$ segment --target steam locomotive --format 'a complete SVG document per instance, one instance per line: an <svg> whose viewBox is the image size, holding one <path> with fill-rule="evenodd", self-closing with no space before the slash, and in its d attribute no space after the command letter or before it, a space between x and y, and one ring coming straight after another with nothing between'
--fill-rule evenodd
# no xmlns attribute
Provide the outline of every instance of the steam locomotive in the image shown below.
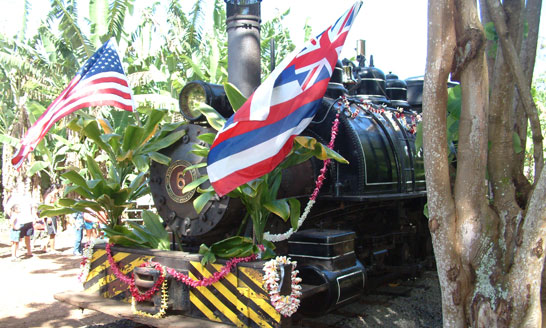
<svg viewBox="0 0 546 328"><path fill-rule="evenodd" d="M287 254L298 261L303 281L332 285L320 299L325 298L336 305L357 295L366 282L366 274L378 276L417 262L430 254L429 235L423 212L425 201L425 183L422 152L415 148L416 130L420 110L419 95L421 85L418 80L410 81L399 80L396 75L384 73L372 65L366 67L338 62L321 106L313 121L303 133L327 145L341 96L349 103L341 112L339 130L334 149L349 161L349 165L332 163L316 204L302 228L288 242L278 246L277 252ZM235 234L243 216L244 208L240 202L227 196L213 198L198 215L192 202L199 194L194 191L182 193L183 187L207 173L204 167L183 172L190 165L205 162L205 158L191 152L194 144L205 145L197 136L214 131L201 114L191 109L191 105L204 100L226 117L232 112L221 86L195 81L185 86L180 95L182 114L192 123L181 127L187 132L183 138L164 152L173 159L169 166L153 162L150 174L150 186L157 211L187 249L194 250L202 243L211 243ZM312 193L323 162L314 159L284 171L279 197L297 197L303 200ZM275 232L285 231L290 227L279 220L270 219L269 230ZM329 310L315 305L307 307L319 311ZM407 97L410 82L410 103Z"/></svg>
<svg viewBox="0 0 546 328"><path fill-rule="evenodd" d="M302 134L313 137L324 144L328 144L336 112L340 110L339 131L333 148L351 164L333 163L329 166L326 179L316 203L304 224L288 241L277 244L277 252L298 261L298 269L304 283L315 286L311 295L304 295L299 313L307 314L324 313L355 299L371 280L403 272L414 272L431 252L430 237L423 209L426 202L426 193L422 151L415 146L417 125L420 120L422 85L421 79L401 80L394 74L385 74L373 65L373 56L368 65L363 42L358 42L356 63L346 59L338 61L319 109L313 120ZM182 193L183 187L207 173L205 168L184 170L191 165L206 162L206 158L191 152L195 144L206 145L198 137L205 133L216 133L195 106L204 101L228 119L233 113L222 86L194 80L184 87L179 98L181 113L190 124L180 127L187 132L179 141L163 152L173 160L169 166L153 162L150 173L150 186L156 209L185 250L196 251L201 243L209 244L235 234L244 215L244 208L239 200L225 196L212 198L199 214L194 209L193 200L200 195L194 191ZM311 195L323 164L315 158L284 171L279 197L297 197L303 201ZM228 43L230 81L244 91L246 82L252 80L243 71L260 71L253 66L257 55L240 44ZM254 19L249 11L243 16L230 13L230 5L228 1L228 40L236 40L249 33L258 33L259 19ZM286 231L290 226L280 220L270 219L267 230L275 233ZM252 227L246 226L241 230L249 235ZM251 28L236 28L242 21Z"/></svg>

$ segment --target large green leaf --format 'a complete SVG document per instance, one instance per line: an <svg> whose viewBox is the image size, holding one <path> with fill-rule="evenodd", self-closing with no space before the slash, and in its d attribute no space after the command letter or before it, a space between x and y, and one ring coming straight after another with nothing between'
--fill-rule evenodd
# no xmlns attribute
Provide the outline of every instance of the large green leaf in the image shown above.
<svg viewBox="0 0 546 328"><path fill-rule="evenodd" d="M200 168L208 166L206 162L201 162L203 163L199 163L191 165L185 168L182 173L183 173L187 172L191 170Z"/></svg>
<svg viewBox="0 0 546 328"><path fill-rule="evenodd" d="M0 136L0 143L7 144L11 145L11 146L15 147L19 145L19 139L13 137L8 135L2 134Z"/></svg>
<svg viewBox="0 0 546 328"><path fill-rule="evenodd" d="M202 102L198 108L198 109L206 118L211 127L218 131L222 129L225 123L226 119L219 114L215 109L208 105L203 103Z"/></svg>
<svg viewBox="0 0 546 328"><path fill-rule="evenodd" d="M211 245L210 249L213 253L219 257L225 258L242 257L246 256L251 255L253 243L251 239L247 237L237 236L233 236L220 241L215 243Z"/></svg>
<svg viewBox="0 0 546 328"><path fill-rule="evenodd" d="M142 147L139 153L144 153L155 152L170 146L171 145L176 142L187 133L186 130L179 130L170 133L165 137L158 140L154 140Z"/></svg>
<svg viewBox="0 0 546 328"><path fill-rule="evenodd" d="M185 186L184 187L182 191L184 193L186 193L194 189L195 189L203 183L207 181L208 181L208 175L205 175L201 176L197 179L194 180L190 183Z"/></svg>
<svg viewBox="0 0 546 328"><path fill-rule="evenodd" d="M278 200L274 200L267 202L263 205L266 209L280 217L286 222L290 216L290 207L287 200L285 199L280 199Z"/></svg>
<svg viewBox="0 0 546 328"><path fill-rule="evenodd" d="M131 206L127 203L130 201L130 197L133 191L134 190L132 190L128 188L123 188L116 192L111 192L111 197L113 200L115 205L118 206Z"/></svg>
<svg viewBox="0 0 546 328"><path fill-rule="evenodd" d="M88 180L87 183L88 186L94 196L98 197L105 194L109 191L105 190L108 188L106 182L101 178L102 179L98 179Z"/></svg>
<svg viewBox="0 0 546 328"><path fill-rule="evenodd" d="M209 147L198 145L200 144L194 144L192 148L191 153L195 154L195 155L203 157L207 157L209 153Z"/></svg>
<svg viewBox="0 0 546 328"><path fill-rule="evenodd" d="M204 76L202 72L201 67L195 63L194 62L191 58L186 55L182 55L181 58L193 68L194 73L198 75L199 79L203 80L207 80L207 77Z"/></svg>
<svg viewBox="0 0 546 328"><path fill-rule="evenodd" d="M111 159L115 159L115 155L111 146L103 141L101 137L102 133L98 127L98 123L95 121L87 121L83 129L84 134L95 142L97 146L108 153Z"/></svg>
<svg viewBox="0 0 546 328"><path fill-rule="evenodd" d="M247 98L238 90L236 86L230 83L225 83L224 86L224 90L225 88L226 95L234 111L236 111L246 102Z"/></svg>
<svg viewBox="0 0 546 328"><path fill-rule="evenodd" d="M93 197L93 196L90 191L86 188L83 188L79 186L73 185L69 185L65 188L65 192L66 194L71 193L73 192L77 194L81 197L85 199L89 199Z"/></svg>
<svg viewBox="0 0 546 328"><path fill-rule="evenodd" d="M168 234L160 220L159 216L156 214L152 212L145 210L142 214L142 218L145 226L149 229L151 233L155 235L159 238L168 239Z"/></svg>
<svg viewBox="0 0 546 328"><path fill-rule="evenodd" d="M147 156L141 155L137 155L132 158L132 161L135 166L138 170L140 172L144 172L148 170L149 165L149 161Z"/></svg>
<svg viewBox="0 0 546 328"><path fill-rule="evenodd" d="M324 160L329 158L341 163L348 164L348 161L344 158L338 153L319 142L315 138L303 136L299 136L295 138L294 142L307 149L311 150L313 155L319 159Z"/></svg>
<svg viewBox="0 0 546 328"><path fill-rule="evenodd" d="M201 212L205 206L212 198L215 194L214 192L207 192L198 196L193 202L193 204L197 214L201 213Z"/></svg>
<svg viewBox="0 0 546 328"><path fill-rule="evenodd" d="M91 40L96 47L100 46L102 42L100 39L100 37L108 33L108 19L107 21L109 5L108 0L89 0L89 16L91 24L90 30L91 34Z"/></svg>
<svg viewBox="0 0 546 328"><path fill-rule="evenodd" d="M301 213L301 206L300 201L294 198L293 198L288 199L288 200L290 207L290 218L291 226L294 231L298 231L298 223Z"/></svg>
<svg viewBox="0 0 546 328"><path fill-rule="evenodd" d="M50 166L49 165L47 162L41 161L36 161L29 170L28 174L30 175L28 176L32 176L38 172Z"/></svg>
<svg viewBox="0 0 546 328"><path fill-rule="evenodd" d="M152 233L145 227L133 222L128 222L128 223L132 230L132 233L145 243L143 244L145 245L149 248L157 248L160 239Z"/></svg>
<svg viewBox="0 0 546 328"><path fill-rule="evenodd" d="M131 238L131 235L112 235L114 236L109 236L109 242L118 245L133 248L150 248L145 245L145 241L140 240L136 238L135 238L134 234Z"/></svg>
<svg viewBox="0 0 546 328"><path fill-rule="evenodd" d="M88 190L87 182L86 181L81 175L76 172L72 170L62 173L62 177L69 180L72 183L78 186L87 190Z"/></svg>
<svg viewBox="0 0 546 328"><path fill-rule="evenodd" d="M214 133L206 133L202 134L199 134L201 135L197 136L198 139L203 141L210 145L212 145L213 142L216 136L216 134Z"/></svg>
<svg viewBox="0 0 546 328"><path fill-rule="evenodd" d="M158 128L159 123L160 123L164 116L165 116L166 112L165 110L154 110L150 113L149 113L148 117L144 126L144 134L145 138L141 141L146 141L150 139L154 135Z"/></svg>
<svg viewBox="0 0 546 328"><path fill-rule="evenodd" d="M91 174L92 178L98 180L103 178L102 172L99 166L93 157L92 157L88 155L86 156L87 162L86 161L88 172Z"/></svg>
<svg viewBox="0 0 546 328"><path fill-rule="evenodd" d="M219 60L220 55L218 47L218 43L216 38L211 38L209 39L210 43L209 48L210 49L209 64L209 68L210 76L215 80L216 80L217 72L219 65Z"/></svg>
<svg viewBox="0 0 546 328"><path fill-rule="evenodd" d="M270 188L269 198L271 199L275 199L276 197L282 181L282 171L280 170L275 170L271 173L271 177L272 183L268 183L271 185Z"/></svg>
<svg viewBox="0 0 546 328"><path fill-rule="evenodd" d="M145 133L144 128L136 126L131 125L126 128L123 136L123 140L122 149L124 152L133 151L138 147L139 147L143 139Z"/></svg>
<svg viewBox="0 0 546 328"><path fill-rule="evenodd" d="M157 152L150 152L150 158L156 162L157 162L166 166L170 164L171 160L171 158L161 153Z"/></svg>
<svg viewBox="0 0 546 328"><path fill-rule="evenodd" d="M450 88L448 88L448 100L447 109L450 115L453 115L457 120L460 119L461 105L462 96L460 84Z"/></svg>

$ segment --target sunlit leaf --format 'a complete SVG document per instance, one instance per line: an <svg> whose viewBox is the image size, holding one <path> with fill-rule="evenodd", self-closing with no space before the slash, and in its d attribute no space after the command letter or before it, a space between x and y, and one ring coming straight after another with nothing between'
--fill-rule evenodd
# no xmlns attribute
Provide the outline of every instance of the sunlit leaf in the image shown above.
<svg viewBox="0 0 546 328"><path fill-rule="evenodd" d="M238 90L236 86L230 83L225 83L224 86L224 90L225 88L226 95L234 111L236 111L246 102L247 98Z"/></svg>
<svg viewBox="0 0 546 328"><path fill-rule="evenodd" d="M273 200L264 204L264 207L271 212L282 218L286 222L290 216L290 207L288 201L284 199L279 199L281 200Z"/></svg>
<svg viewBox="0 0 546 328"><path fill-rule="evenodd" d="M193 204L197 214L201 213L201 212L210 199L211 200L214 195L214 192L206 192L197 197L193 202Z"/></svg>
<svg viewBox="0 0 546 328"><path fill-rule="evenodd" d="M183 188L182 192L185 193L186 193L196 188L206 181L208 181L208 175L204 175L202 176L188 184Z"/></svg>

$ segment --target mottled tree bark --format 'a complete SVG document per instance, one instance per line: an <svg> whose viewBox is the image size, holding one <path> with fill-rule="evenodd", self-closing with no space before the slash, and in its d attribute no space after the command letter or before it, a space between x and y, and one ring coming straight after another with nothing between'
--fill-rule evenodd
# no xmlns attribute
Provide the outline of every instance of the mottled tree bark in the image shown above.
<svg viewBox="0 0 546 328"><path fill-rule="evenodd" d="M517 97L516 102L514 117L515 115L515 124L514 129L520 139L522 151L514 156L513 173L513 177L516 190L516 196L518 200L518 204L522 206L527 203L531 190L531 185L525 174L524 169L526 152L527 138L528 119L522 104ZM524 74L528 86L531 87L534 66L536 57L541 10L542 4L542 0L528 0L524 12L523 21L527 22L528 29L527 36L522 43L520 54L521 61L523 65Z"/></svg>
<svg viewBox="0 0 546 328"><path fill-rule="evenodd" d="M459 252L456 241L456 213L450 185L446 125L447 91L447 82L453 62L454 52L456 44L454 17L455 6L453 0L429 1L428 14L429 23L428 33L429 43L427 53L427 60L423 96L423 144L425 160L425 172L427 180L427 185L429 216L429 223L442 293L442 307L444 327L464 327L465 318L464 309L461 303L460 288L456 280L456 273L461 266L457 253Z"/></svg>
<svg viewBox="0 0 546 328"><path fill-rule="evenodd" d="M519 95L526 113L530 121L534 148L535 172L536 177L540 176L544 162L543 153L543 139L540 126L540 122L538 118L538 112L531 95L530 89L528 85L525 81L524 71L518 55L515 45L507 27L506 16L498 0L487 0L489 12L494 22L502 49L513 76L513 81L515 81Z"/></svg>
<svg viewBox="0 0 546 328"><path fill-rule="evenodd" d="M546 196L546 175L542 172L524 212L518 205L514 180L514 152L512 138L514 127L521 119L522 112L514 111L516 96L524 97L525 91L518 82L518 93L514 92L515 74L522 75L522 64L515 63L512 55L505 59L507 45L519 39L503 32L499 33L499 38L504 38L494 61L493 72L489 76L485 48L486 40L475 2L470 0L429 1L429 40L423 99L423 139L428 199L429 221L442 293L444 327L541 327L540 296L540 280L544 259L544 240L546 229L546 207L544 200ZM450 71L461 84L461 109L457 158L457 169L452 191L448 171L446 118L447 98L447 83ZM504 4L510 20L504 22L506 29L520 36L522 28L520 16L525 2L518 0L506 0ZM497 21L499 8L490 4L499 0L489 0L488 12ZM487 189L486 171L493 189L491 194ZM525 114L532 113L527 102ZM537 164L537 172L541 172L542 162ZM490 91L488 82L491 78L493 84Z"/></svg>

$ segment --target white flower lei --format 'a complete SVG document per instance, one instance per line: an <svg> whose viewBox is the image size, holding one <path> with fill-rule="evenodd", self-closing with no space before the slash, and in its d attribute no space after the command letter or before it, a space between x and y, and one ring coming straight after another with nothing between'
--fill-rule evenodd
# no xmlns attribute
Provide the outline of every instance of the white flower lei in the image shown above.
<svg viewBox="0 0 546 328"><path fill-rule="evenodd" d="M93 253L94 246L95 244L95 240L94 240L90 242L84 247L82 254L82 262L85 261L85 263L81 264L80 267L81 271L79 277L78 277L80 281L82 283L86 281L90 271L91 261Z"/></svg>
<svg viewBox="0 0 546 328"><path fill-rule="evenodd" d="M303 213L299 219L298 220L298 225L296 230L293 230L293 228L291 228L287 231L285 233L279 234L272 234L269 232L264 232L263 237L265 240L273 242L277 242L285 240L291 237L293 233L295 233L303 224L315 202L315 200L310 199L312 200L309 200Z"/></svg>
<svg viewBox="0 0 546 328"><path fill-rule="evenodd" d="M277 312L286 317L290 316L296 312L300 304L301 291L302 287L298 284L301 282L301 278L297 277L298 271L295 270L297 263L296 261L290 261L290 259L285 256L279 256L265 263L263 269L264 273L264 287L269 294L271 303ZM286 296L280 295L280 288L279 283L280 279L278 271L281 264L292 265L291 284L291 294Z"/></svg>

